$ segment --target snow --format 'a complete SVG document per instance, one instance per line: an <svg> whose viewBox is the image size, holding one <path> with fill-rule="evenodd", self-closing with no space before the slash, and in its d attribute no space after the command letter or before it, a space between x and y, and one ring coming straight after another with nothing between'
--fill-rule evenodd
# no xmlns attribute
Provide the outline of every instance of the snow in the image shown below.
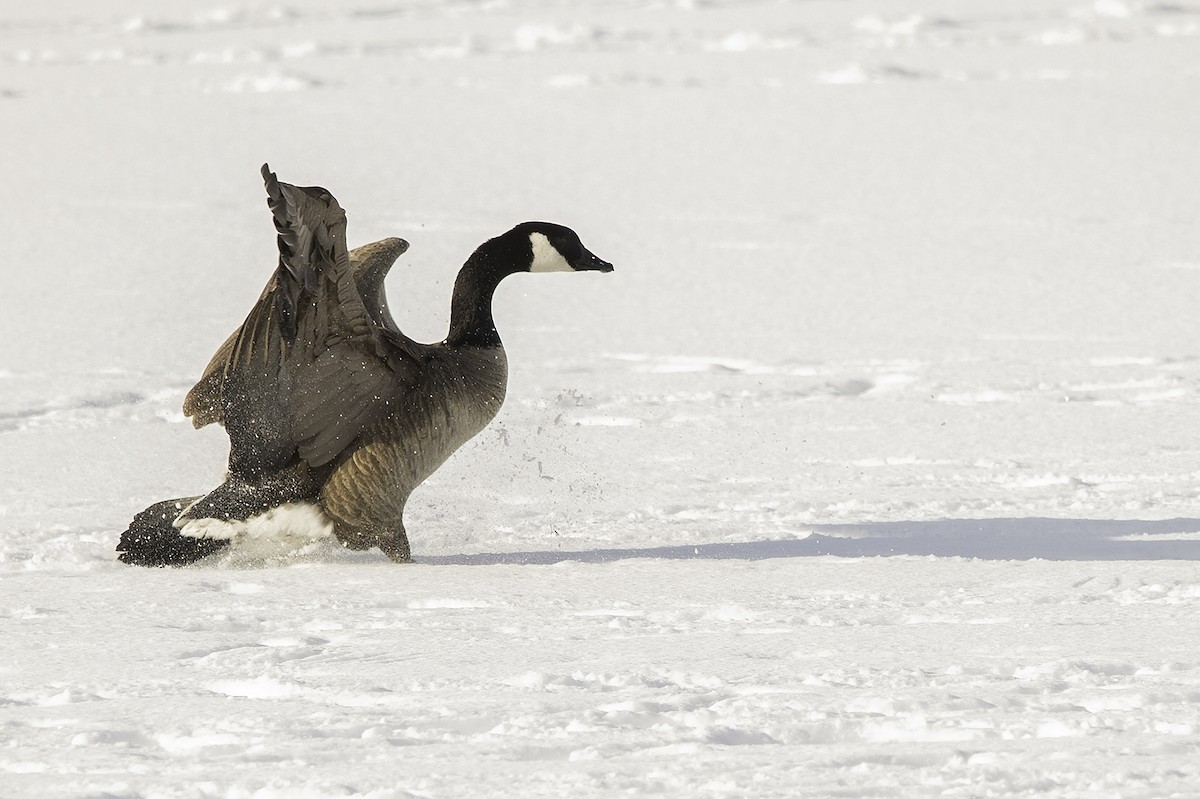
<svg viewBox="0 0 1200 799"><path fill-rule="evenodd" d="M1195 795L1200 775L1200 495L1197 171L1200 5L1184 2L614 0L585 8L552 0L230 3L49 0L6 10L0 28L5 263L0 278L0 796L20 797L923 796L1158 797ZM113 545L133 514L156 500L199 494L219 481L228 443L220 429L192 430L179 405L210 355L253 303L275 259L258 169L264 160L286 181L328 186L347 210L352 245L398 234L413 244L387 281L398 323L424 341L443 336L455 268L478 243L528 218L570 224L614 274L514 276L498 291L496 312L513 373L502 415L413 495L407 511L415 564L339 550L331 541L256 541L183 570L132 569L115 562Z"/></svg>

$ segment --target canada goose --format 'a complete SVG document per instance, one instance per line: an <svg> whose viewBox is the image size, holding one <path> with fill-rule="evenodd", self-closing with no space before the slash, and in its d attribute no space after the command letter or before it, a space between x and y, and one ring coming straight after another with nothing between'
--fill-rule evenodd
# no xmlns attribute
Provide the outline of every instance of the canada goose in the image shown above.
<svg viewBox="0 0 1200 799"><path fill-rule="evenodd" d="M613 267L587 250L571 229L547 222L526 222L479 246L459 271L453 292L449 333L439 344L417 343L401 333L388 311L382 280L408 243L393 237L347 252L345 213L328 190L281 183L265 164L262 171L278 237L279 265L243 324L224 342L185 399L183 409L197 428L216 421L225 427L231 443L227 480L206 496L159 501L136 516L116 547L123 562L146 566L185 565L218 550L240 534L258 527L296 523L323 526L351 550L378 547L396 562L408 561L410 551L402 516L408 496L460 446L483 429L499 410L507 387L507 361L492 316L492 294L502 279L516 272L583 271L611 272Z"/></svg>

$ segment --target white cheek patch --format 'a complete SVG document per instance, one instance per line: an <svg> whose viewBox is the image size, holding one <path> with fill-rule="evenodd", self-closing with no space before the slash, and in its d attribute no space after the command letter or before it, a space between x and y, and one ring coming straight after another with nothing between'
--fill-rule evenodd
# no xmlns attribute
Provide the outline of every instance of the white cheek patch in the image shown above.
<svg viewBox="0 0 1200 799"><path fill-rule="evenodd" d="M575 271L544 234L539 232L532 232L530 236L533 255L530 271L534 273L551 272L570 272Z"/></svg>

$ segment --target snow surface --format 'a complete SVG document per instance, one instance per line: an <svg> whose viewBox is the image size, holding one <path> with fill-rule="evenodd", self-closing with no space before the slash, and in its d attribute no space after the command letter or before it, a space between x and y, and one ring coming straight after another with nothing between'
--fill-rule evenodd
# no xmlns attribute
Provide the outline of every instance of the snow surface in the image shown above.
<svg viewBox="0 0 1200 799"><path fill-rule="evenodd" d="M6 194L0 296L0 797L936 796L1157 797L1200 795L1200 357L1195 308L1200 292L1200 3L1109 0L805 0L613 0L588 6L552 0L380 0L205 3L179 0L7 3L0 17L0 177ZM179 404L217 345L245 315L275 262L258 167L265 160L287 181L328 186L349 211L351 244L401 234L413 244L387 282L402 328L421 339L443 336L455 268L478 242L528 218L566 223L617 270L611 275L517 276L500 288L496 312L514 373L502 415L417 492L408 506L414 565L340 551L326 541L229 553L187 570L143 570L117 564L112 547L132 514L159 499L201 493L219 481L228 443L220 429L191 430Z"/></svg>

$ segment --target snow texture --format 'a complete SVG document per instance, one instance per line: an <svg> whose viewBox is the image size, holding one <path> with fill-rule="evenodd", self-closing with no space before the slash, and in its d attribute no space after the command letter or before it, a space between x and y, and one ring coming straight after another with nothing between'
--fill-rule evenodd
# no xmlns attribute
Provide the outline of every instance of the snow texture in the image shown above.
<svg viewBox="0 0 1200 799"><path fill-rule="evenodd" d="M1200 293L1200 5L1194 2L1051 0L616 0L584 6L555 0L326 2L50 0L6 6L0 24L4 263L0 288L0 797L291 797L1188 797L1200 790L1200 347L1195 305ZM611 275L521 275L504 282L495 303L513 374L501 416L412 496L407 518L416 563L394 566L378 552L346 553L330 540L249 540L186 570L123 567L112 550L131 515L159 499L201 494L220 480L228 443L219 429L192 430L179 405L216 347L244 317L274 264L274 238L257 171L265 160L288 182L329 187L348 211L351 245L397 234L413 243L387 281L395 318L416 339L442 338L456 268L477 244L528 218L566 223L617 270Z"/></svg>

